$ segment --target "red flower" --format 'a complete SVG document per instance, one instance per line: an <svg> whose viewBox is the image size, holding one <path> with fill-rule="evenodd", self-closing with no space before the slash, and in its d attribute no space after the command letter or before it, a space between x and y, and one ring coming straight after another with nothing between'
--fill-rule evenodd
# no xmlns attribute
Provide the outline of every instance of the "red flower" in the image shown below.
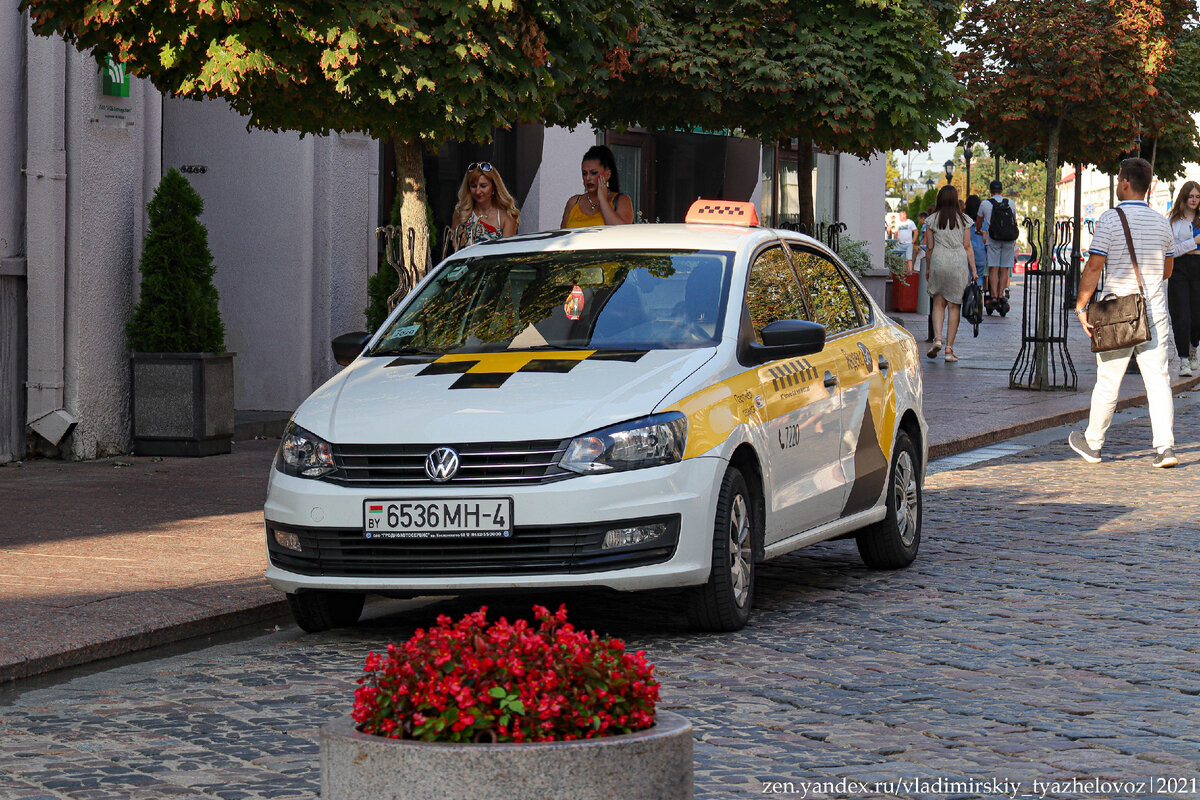
<svg viewBox="0 0 1200 800"><path fill-rule="evenodd" d="M433 741L471 741L483 733L500 741L570 740L620 734L652 726L659 690L644 652L628 653L621 641L579 631L568 622L565 606L552 614L546 608L534 606L535 628L524 620L487 622L485 607L455 622L443 614L429 630L420 629L403 645L388 644L386 654L368 653L351 715L365 733Z"/></svg>

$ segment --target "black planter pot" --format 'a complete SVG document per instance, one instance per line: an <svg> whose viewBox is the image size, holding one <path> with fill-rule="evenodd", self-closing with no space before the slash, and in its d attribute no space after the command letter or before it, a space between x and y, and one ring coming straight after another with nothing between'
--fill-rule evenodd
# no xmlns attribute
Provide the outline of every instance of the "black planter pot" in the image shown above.
<svg viewBox="0 0 1200 800"><path fill-rule="evenodd" d="M206 456L230 453L234 424L233 392L234 388L233 363L234 353L135 353L131 357L133 392L132 410L134 453L143 456Z"/></svg>

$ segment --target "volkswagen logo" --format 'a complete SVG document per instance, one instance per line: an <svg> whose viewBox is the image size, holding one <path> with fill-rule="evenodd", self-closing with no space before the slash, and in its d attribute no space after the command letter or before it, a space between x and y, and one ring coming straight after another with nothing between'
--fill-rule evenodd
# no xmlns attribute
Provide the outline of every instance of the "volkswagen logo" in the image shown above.
<svg viewBox="0 0 1200 800"><path fill-rule="evenodd" d="M454 449L447 447L439 447L430 452L425 461L424 469L430 479L439 483L448 481L455 477L459 468L459 455Z"/></svg>

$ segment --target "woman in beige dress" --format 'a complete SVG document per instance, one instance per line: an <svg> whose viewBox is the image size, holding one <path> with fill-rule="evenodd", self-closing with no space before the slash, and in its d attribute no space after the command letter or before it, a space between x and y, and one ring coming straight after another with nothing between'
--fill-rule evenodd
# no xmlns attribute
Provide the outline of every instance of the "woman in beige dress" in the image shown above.
<svg viewBox="0 0 1200 800"><path fill-rule="evenodd" d="M925 242L928 266L927 289L933 303L932 311L935 340L927 354L929 358L936 358L943 348L942 327L946 319L945 361L950 363L958 360L953 348L960 320L961 299L974 270L974 255L970 237L971 221L961 212L956 189L950 184L939 190L935 211L926 220Z"/></svg>

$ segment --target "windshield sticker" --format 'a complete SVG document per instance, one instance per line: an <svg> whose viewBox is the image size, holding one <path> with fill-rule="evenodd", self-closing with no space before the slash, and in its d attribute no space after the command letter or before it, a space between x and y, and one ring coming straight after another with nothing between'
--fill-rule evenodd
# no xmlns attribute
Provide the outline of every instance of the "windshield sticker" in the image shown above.
<svg viewBox="0 0 1200 800"><path fill-rule="evenodd" d="M444 279L451 282L456 281L466 274L470 267L469 263L464 262L454 266L445 273Z"/></svg>
<svg viewBox="0 0 1200 800"><path fill-rule="evenodd" d="M410 337L416 334L420 328L420 324L414 324L397 328L389 338L390 339Z"/></svg>
<svg viewBox="0 0 1200 800"><path fill-rule="evenodd" d="M577 285L573 285L569 296L564 305L564 311L568 319L572 321L579 321L585 304L585 297L582 289Z"/></svg>

